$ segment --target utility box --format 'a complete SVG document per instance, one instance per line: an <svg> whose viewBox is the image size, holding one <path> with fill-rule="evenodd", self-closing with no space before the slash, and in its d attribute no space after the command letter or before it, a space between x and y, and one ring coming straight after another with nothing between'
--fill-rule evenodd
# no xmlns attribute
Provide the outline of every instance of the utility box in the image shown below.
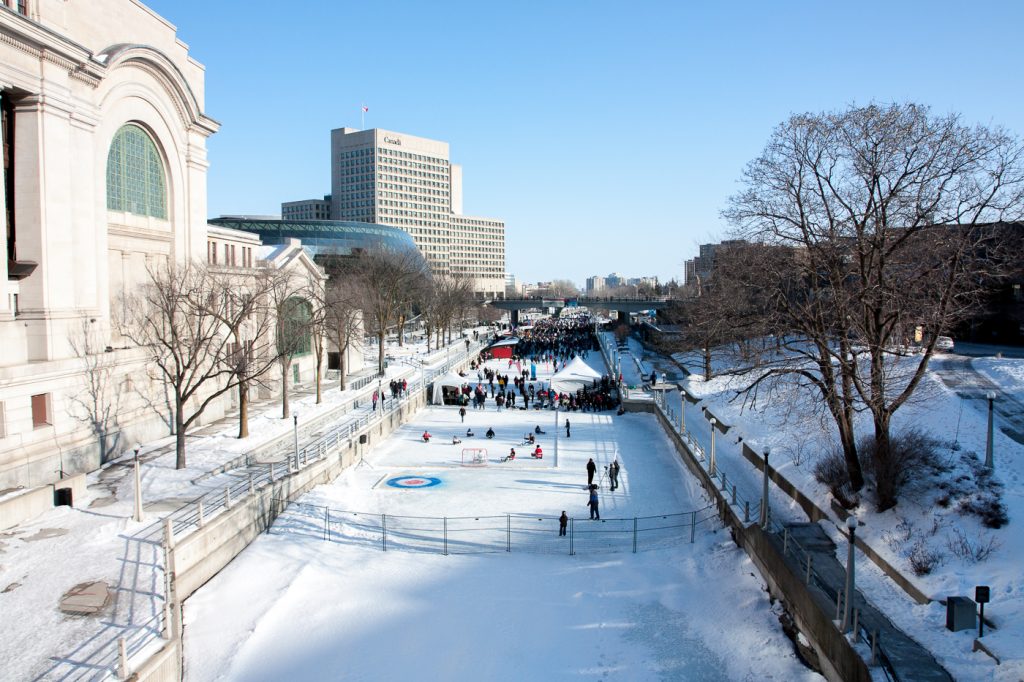
<svg viewBox="0 0 1024 682"><path fill-rule="evenodd" d="M974 629L977 627L977 616L976 605L974 601L967 597L957 596L947 597L947 609L946 626L948 630L955 631Z"/></svg>

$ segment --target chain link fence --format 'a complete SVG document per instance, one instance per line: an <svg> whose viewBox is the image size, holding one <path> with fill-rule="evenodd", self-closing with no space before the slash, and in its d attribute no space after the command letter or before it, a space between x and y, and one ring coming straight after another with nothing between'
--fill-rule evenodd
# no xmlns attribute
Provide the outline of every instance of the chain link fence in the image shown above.
<svg viewBox="0 0 1024 682"><path fill-rule="evenodd" d="M275 499L273 503L277 518L267 532L300 535L325 541L388 551L422 552L447 555L510 552L541 554L593 554L649 551L694 543L698 529L717 528L716 513L712 504L697 510L639 517L598 519L569 518L564 536L560 532L559 516L516 514L446 517L415 516L361 512Z"/></svg>

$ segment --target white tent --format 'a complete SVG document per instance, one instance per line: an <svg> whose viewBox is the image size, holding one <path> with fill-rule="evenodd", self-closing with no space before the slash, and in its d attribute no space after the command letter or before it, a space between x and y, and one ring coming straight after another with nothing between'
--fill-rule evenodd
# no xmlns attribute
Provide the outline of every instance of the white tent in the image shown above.
<svg viewBox="0 0 1024 682"><path fill-rule="evenodd" d="M553 375L550 381L550 387L560 393L574 393L581 388L590 387L594 381L601 379L601 374L594 370L583 360L577 355L560 371Z"/></svg>
<svg viewBox="0 0 1024 682"><path fill-rule="evenodd" d="M439 405L444 404L444 388L459 389L465 384L469 383L469 378L460 375L454 371L450 371L449 373L439 378L434 379L432 396L431 400L432 404Z"/></svg>

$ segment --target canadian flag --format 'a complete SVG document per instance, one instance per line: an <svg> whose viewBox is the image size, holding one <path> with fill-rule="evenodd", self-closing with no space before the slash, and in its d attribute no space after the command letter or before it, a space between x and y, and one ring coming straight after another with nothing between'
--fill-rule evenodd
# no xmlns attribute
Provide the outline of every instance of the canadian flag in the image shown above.
<svg viewBox="0 0 1024 682"><path fill-rule="evenodd" d="M364 105L363 104L361 108L364 113L367 112L368 112L368 106Z"/></svg>

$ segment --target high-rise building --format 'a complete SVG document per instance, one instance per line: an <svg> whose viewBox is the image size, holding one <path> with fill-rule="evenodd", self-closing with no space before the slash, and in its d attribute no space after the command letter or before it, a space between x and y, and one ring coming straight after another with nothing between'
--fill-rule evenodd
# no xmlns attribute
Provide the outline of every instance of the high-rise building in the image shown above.
<svg viewBox="0 0 1024 682"><path fill-rule="evenodd" d="M586 291L588 295L598 295L604 291L606 287L606 282L604 277L596 275L586 279Z"/></svg>
<svg viewBox="0 0 1024 682"><path fill-rule="evenodd" d="M399 227L409 233L435 274L452 274L471 278L474 292L483 297L503 296L505 288L505 255L504 222L498 219L462 215L462 168L450 163L448 143L381 129L359 130L345 127L331 131L331 174L330 219L367 222ZM290 202L282 205L282 212L292 205L305 205L310 202Z"/></svg>
<svg viewBox="0 0 1024 682"><path fill-rule="evenodd" d="M436 274L447 274L450 270L449 254L451 213L451 178L448 143L379 129L357 130L350 127L331 130L331 163L332 217L336 219L378 223L400 227L411 235Z"/></svg>

